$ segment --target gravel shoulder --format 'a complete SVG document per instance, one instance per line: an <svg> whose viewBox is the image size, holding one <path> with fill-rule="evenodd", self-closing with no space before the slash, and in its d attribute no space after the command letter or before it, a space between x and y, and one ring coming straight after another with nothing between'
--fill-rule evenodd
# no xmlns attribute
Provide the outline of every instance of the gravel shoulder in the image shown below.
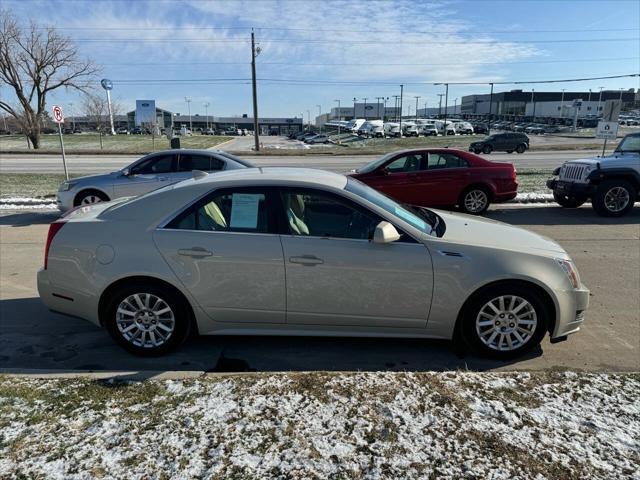
<svg viewBox="0 0 640 480"><path fill-rule="evenodd" d="M442 478L540 479L640 478L640 434L639 374L593 374L553 371L538 373L367 373L345 374L314 373L253 376L211 377L187 380L128 382L77 380L41 380L0 377L0 477L81 479L88 478L279 478L308 479L343 478Z"/></svg>

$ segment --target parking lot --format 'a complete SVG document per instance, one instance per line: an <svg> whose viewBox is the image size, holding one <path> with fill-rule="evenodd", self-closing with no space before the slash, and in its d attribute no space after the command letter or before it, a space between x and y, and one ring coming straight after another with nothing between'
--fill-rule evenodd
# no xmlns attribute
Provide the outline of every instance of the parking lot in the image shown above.
<svg viewBox="0 0 640 480"><path fill-rule="evenodd" d="M163 358L144 359L131 356L115 346L107 333L83 320L66 317L47 311L38 297L35 282L35 273L42 263L47 224L56 217L55 213L6 212L0 218L0 255L3 259L0 274L0 313L3 334L0 340L0 368L4 373L40 370L69 373L91 370L137 372L143 376L158 372L180 375L191 372L268 371L308 371L403 370L416 371L457 369L538 370L554 368L595 371L636 371L640 369L640 275L640 208L620 220L597 217L590 207L566 210L551 206L492 206L488 217L527 228L557 240L575 260L584 282L592 290L591 303L584 328L565 342L553 345L545 341L540 350L514 362L496 362L456 353L448 342L419 340L286 337L207 337L192 340L175 353Z"/></svg>

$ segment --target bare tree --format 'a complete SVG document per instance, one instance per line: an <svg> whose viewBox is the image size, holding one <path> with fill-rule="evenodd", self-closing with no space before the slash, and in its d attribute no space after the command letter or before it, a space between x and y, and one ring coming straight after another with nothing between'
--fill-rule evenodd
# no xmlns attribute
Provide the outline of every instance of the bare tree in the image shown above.
<svg viewBox="0 0 640 480"><path fill-rule="evenodd" d="M88 118L89 123L95 125L97 131L104 132L110 129L108 126L110 122L109 118L108 103L105 96L94 93L87 93L83 101L83 112ZM118 100L112 100L112 111L114 117L121 114L123 108Z"/></svg>
<svg viewBox="0 0 640 480"><path fill-rule="evenodd" d="M0 100L0 107L16 119L34 147L39 149L40 131L46 106L46 97L48 93L62 87L86 91L98 69L90 60L80 59L77 49L70 39L60 34L52 27L42 27L31 21L29 28L22 28L8 10L0 10L0 83L12 88L17 99L17 104L11 104L4 99Z"/></svg>

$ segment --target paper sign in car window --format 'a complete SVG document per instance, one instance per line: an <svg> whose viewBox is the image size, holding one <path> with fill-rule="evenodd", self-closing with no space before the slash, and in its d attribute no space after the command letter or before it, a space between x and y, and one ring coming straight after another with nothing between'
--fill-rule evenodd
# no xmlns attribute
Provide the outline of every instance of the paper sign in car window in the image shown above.
<svg viewBox="0 0 640 480"><path fill-rule="evenodd" d="M402 208L396 206L395 210L395 214L417 228L424 230L426 227L426 223L413 214Z"/></svg>
<svg viewBox="0 0 640 480"><path fill-rule="evenodd" d="M263 198L263 194L244 194L234 193L232 197L231 228L252 229L256 229L258 224L258 215L259 201Z"/></svg>

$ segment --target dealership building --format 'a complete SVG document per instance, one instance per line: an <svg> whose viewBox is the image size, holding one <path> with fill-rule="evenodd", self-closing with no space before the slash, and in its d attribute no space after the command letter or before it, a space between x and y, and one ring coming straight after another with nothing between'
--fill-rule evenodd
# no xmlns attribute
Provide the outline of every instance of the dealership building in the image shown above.
<svg viewBox="0 0 640 480"><path fill-rule="evenodd" d="M622 110L633 108L638 100L637 93L631 90L610 90L578 92L561 91L557 92L541 92L521 90L514 90L491 94L471 95L463 96L457 113L468 116L493 114L499 116L561 117L573 117L578 109L577 113L578 117L597 116L601 114L606 100L622 100ZM580 106L574 107L574 101L581 100Z"/></svg>

